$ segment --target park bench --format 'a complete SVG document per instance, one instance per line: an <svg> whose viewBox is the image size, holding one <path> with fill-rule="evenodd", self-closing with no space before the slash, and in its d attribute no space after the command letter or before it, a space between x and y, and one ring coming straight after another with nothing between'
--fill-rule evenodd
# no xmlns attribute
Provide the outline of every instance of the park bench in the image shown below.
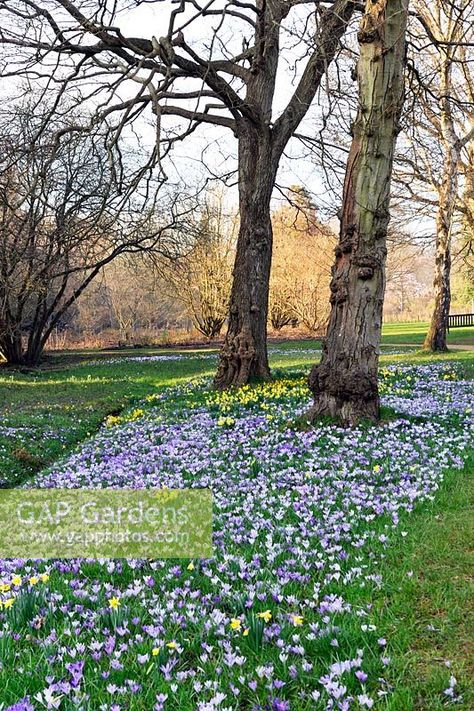
<svg viewBox="0 0 474 711"><path fill-rule="evenodd" d="M449 315L448 320L448 333L451 328L470 327L474 326L474 313L468 314L461 314Z"/></svg>

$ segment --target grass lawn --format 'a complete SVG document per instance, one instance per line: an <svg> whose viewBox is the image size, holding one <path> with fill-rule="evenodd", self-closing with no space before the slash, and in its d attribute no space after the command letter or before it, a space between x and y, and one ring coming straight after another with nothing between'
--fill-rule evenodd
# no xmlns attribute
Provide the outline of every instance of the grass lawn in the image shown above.
<svg viewBox="0 0 474 711"><path fill-rule="evenodd" d="M402 545L391 548L384 565L384 594L375 602L398 650L391 671L391 679L396 690L387 707L392 711L403 709L423 709L434 711L445 709L450 697L440 698L439 688L448 689L451 675L457 679L456 687L463 699L454 707L468 711L474 709L474 451L468 459L463 473L455 472L448 474L442 490L430 506L424 506L407 521L406 528L408 535Z"/></svg>
<svg viewBox="0 0 474 711"><path fill-rule="evenodd" d="M383 672L388 696L381 696L375 707L389 711L442 711L453 699L442 691L452 689L456 708L468 711L474 707L473 589L474 549L474 456L473 452L466 459L464 472L453 470L446 473L440 489L431 500L418 505L411 514L402 514L399 528L406 536L395 536L389 547L373 548L383 585L379 588L376 583L347 589L347 598L353 606L371 610L371 620L377 628L375 635L389 639L390 664L381 672L377 655L365 661L373 677ZM144 355L143 351L102 354L86 353L64 356L53 356L46 369L23 373L0 369L0 475L7 485L19 483L68 453L77 444L95 433L107 417L135 408L147 398L170 387L185 384L194 377L212 375L216 359L208 349L147 351L160 357L155 361L130 360ZM278 344L271 347L271 363L284 390L298 374L300 393L305 391L302 377L318 357L316 340ZM381 364L424 365L448 362L460 367L463 377L474 377L474 352L456 351L435 358L414 349L401 348L398 356L387 346ZM0 685L8 686L9 700L20 697L26 688L22 673L7 666L0 673ZM356 654L357 646L367 642L358 625L342 634L341 655ZM423 331L391 328L385 335L385 343L416 343ZM29 642L22 654L32 655L26 667L33 670L38 663L38 674L47 675L48 661L29 646ZM52 580L67 600L71 592L66 581L62 582L54 571ZM327 646L316 652L323 658L333 653ZM388 527L382 518L376 530L381 534ZM39 689L40 678L32 674L34 689ZM313 708L291 704L291 711ZM114 575L116 585L126 584L121 576ZM389 377L386 388L399 387ZM303 594L295 584L294 597ZM85 576L94 581L93 569ZM153 707L136 705L137 710ZM11 651L5 647L9 663Z"/></svg>
<svg viewBox="0 0 474 711"><path fill-rule="evenodd" d="M398 323L384 324L382 335L382 342L388 344L409 344L422 346L428 329L428 323L420 322L408 322L406 323ZM474 346L474 327L469 328L458 328L452 329L448 335L448 345L467 345Z"/></svg>

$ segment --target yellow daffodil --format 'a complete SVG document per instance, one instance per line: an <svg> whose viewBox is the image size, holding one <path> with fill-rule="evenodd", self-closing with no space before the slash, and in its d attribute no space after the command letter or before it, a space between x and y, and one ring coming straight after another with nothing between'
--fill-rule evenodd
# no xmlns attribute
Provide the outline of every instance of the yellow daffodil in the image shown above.
<svg viewBox="0 0 474 711"><path fill-rule="evenodd" d="M172 641L166 644L166 645L169 649L173 650L177 648L177 643L174 641Z"/></svg>
<svg viewBox="0 0 474 711"><path fill-rule="evenodd" d="M119 608L121 604L120 599L117 597L113 596L113 597L109 599L109 607L114 610Z"/></svg>
<svg viewBox="0 0 474 711"><path fill-rule="evenodd" d="M265 611L260 613L257 613L257 617L264 620L267 624L272 618L272 615L269 609Z"/></svg>
<svg viewBox="0 0 474 711"><path fill-rule="evenodd" d="M188 572L189 571L193 571L195 568L194 564L191 561L187 567Z"/></svg>
<svg viewBox="0 0 474 711"><path fill-rule="evenodd" d="M241 622L240 620L236 618L232 618L230 624L231 629L235 630L239 630L241 627Z"/></svg>
<svg viewBox="0 0 474 711"><path fill-rule="evenodd" d="M21 586L22 582L22 580L21 576L17 575L14 575L12 578L12 582L11 580L12 585L17 586Z"/></svg>
<svg viewBox="0 0 474 711"><path fill-rule="evenodd" d="M376 473L380 473L381 469L381 466L377 464L373 466L373 472Z"/></svg>
<svg viewBox="0 0 474 711"><path fill-rule="evenodd" d="M220 417L217 421L217 425L222 427L225 426L229 427L235 424L235 420L233 418L229 417Z"/></svg>
<svg viewBox="0 0 474 711"><path fill-rule="evenodd" d="M249 630L250 632L249 628L245 628L243 632L243 636L246 637L249 635Z"/></svg>
<svg viewBox="0 0 474 711"><path fill-rule="evenodd" d="M48 574L44 573L42 574L41 574L40 578L43 583L45 583L49 581L50 577Z"/></svg>
<svg viewBox="0 0 474 711"><path fill-rule="evenodd" d="M160 652L160 648L158 647L156 647L152 649L152 656L156 657L157 656L158 656Z"/></svg>
<svg viewBox="0 0 474 711"><path fill-rule="evenodd" d="M292 615L292 621L294 626L299 626L303 625L303 620L304 620L303 616L299 615Z"/></svg>
<svg viewBox="0 0 474 711"><path fill-rule="evenodd" d="M112 427L122 422L122 418L118 416L111 415L107 417L105 423L107 428L108 427Z"/></svg>
<svg viewBox="0 0 474 711"><path fill-rule="evenodd" d="M6 609L8 609L12 607L14 603L15 599L13 598L9 598L4 601L3 602L3 607Z"/></svg>
<svg viewBox="0 0 474 711"><path fill-rule="evenodd" d="M36 576L31 576L29 579L30 586L31 585L35 585L39 582L39 578Z"/></svg>

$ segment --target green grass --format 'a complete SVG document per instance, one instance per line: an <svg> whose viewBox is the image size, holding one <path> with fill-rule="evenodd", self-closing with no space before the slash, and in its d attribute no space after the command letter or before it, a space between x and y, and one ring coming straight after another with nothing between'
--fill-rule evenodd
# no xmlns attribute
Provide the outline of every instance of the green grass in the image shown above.
<svg viewBox="0 0 474 711"><path fill-rule="evenodd" d="M384 594L374 602L380 614L380 621L391 640L393 656L389 679L396 689L386 708L392 711L424 709L428 711L436 711L445 708L447 699L442 693L449 685L449 678L452 673L457 680L457 689L462 695L462 701L454 706L467 711L474 708L474 454L472 451L463 473L453 472L448 475L439 495L431 506L424 506L410 516L406 524L407 537L390 548L381 572L384 578Z"/></svg>
<svg viewBox="0 0 474 711"><path fill-rule="evenodd" d="M428 329L428 323L420 322L408 322L406 323L400 323L384 324L382 332L382 343L389 344L402 344L422 346ZM474 346L474 328L456 328L451 330L448 336L448 345L467 345Z"/></svg>
<svg viewBox="0 0 474 711"><path fill-rule="evenodd" d="M108 415L115 414L139 401L156 390L202 374L211 373L213 369L212 361L190 357L184 361L152 363L131 363L87 365L87 363L64 367L61 361L58 370L38 370L27 373L13 372L7 369L0 370L0 427L28 428L24 433L20 430L16 437L4 436L0 428L0 476L12 483L17 483L57 459L96 430Z"/></svg>

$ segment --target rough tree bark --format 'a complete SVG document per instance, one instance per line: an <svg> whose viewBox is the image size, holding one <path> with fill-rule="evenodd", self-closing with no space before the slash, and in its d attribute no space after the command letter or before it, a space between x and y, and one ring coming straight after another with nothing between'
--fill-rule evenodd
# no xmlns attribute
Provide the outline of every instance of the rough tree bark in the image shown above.
<svg viewBox="0 0 474 711"><path fill-rule="evenodd" d="M264 43L254 59L250 78L247 84L246 102L253 108L257 120L252 122L242 118L238 121L238 162L240 223L229 308L229 320L227 333L220 355L214 384L220 388L244 384L253 378L270 379L270 374L266 344L266 330L272 247L272 230L270 212L270 201L280 157L274 150L270 125L279 55L280 24L286 13L279 2L271 2L265 8L265 3L256 3L260 10L265 12L261 17L262 26L257 25L256 42Z"/></svg>
<svg viewBox="0 0 474 711"><path fill-rule="evenodd" d="M386 239L389 216L390 183L394 152L404 94L405 37L409 0L367 0L359 33L360 57L357 70L359 89L359 110L353 129L353 139L346 169L340 232L331 284L331 314L320 364L313 367L308 383L314 395L314 404L308 414L310 419L329 415L350 424L365 418L374 420L379 417L378 366L385 281Z"/></svg>
<svg viewBox="0 0 474 711"><path fill-rule="evenodd" d="M267 333L269 283L272 248L272 230L270 212L270 203L280 159L288 142L308 110L328 66L333 59L354 10L353 0L338 0L324 11L315 41L316 46L291 100L279 118L272 125L272 109L279 55L280 24L292 4L260 0L257 4L261 19L256 31L256 46L260 48L255 57L248 82L245 103L253 112L252 120L242 117L237 120L237 135L239 143L239 199L240 223L229 308L228 330L220 354L215 384L220 389L244 384L255 378L270 379L266 341Z"/></svg>
<svg viewBox="0 0 474 711"><path fill-rule="evenodd" d="M270 211L270 203L277 167L272 158L270 132L268 128L263 134L251 131L241 136L239 143L239 201L240 223L229 308L229 321L227 335L221 351L218 369L215 380L217 387L245 384L254 378L269 379L270 375L266 344L266 327L268 316L268 302L272 247L272 229Z"/></svg>

